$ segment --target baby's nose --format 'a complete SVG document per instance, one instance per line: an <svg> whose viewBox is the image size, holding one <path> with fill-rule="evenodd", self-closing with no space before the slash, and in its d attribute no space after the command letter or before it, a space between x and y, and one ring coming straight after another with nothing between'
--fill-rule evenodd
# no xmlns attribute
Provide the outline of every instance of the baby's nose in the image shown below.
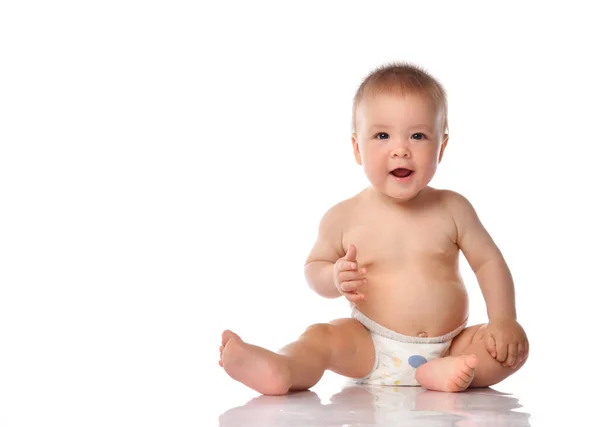
<svg viewBox="0 0 600 427"><path fill-rule="evenodd" d="M391 151L390 155L394 158L400 157L405 158L410 157L410 152L408 148L405 144L401 143L395 146Z"/></svg>

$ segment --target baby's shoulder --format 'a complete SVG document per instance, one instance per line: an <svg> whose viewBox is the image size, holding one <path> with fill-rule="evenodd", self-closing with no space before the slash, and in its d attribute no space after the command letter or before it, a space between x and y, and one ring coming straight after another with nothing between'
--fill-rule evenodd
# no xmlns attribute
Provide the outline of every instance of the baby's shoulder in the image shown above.
<svg viewBox="0 0 600 427"><path fill-rule="evenodd" d="M460 193L456 191L448 189L434 189L433 192L438 200L442 203L469 203L466 197Z"/></svg>
<svg viewBox="0 0 600 427"><path fill-rule="evenodd" d="M346 216L355 209L360 202L359 197L361 195L357 195L337 202L332 206L326 210L323 216L323 220L328 220L337 221Z"/></svg>
<svg viewBox="0 0 600 427"><path fill-rule="evenodd" d="M473 212L474 209L470 201L463 195L459 192L447 189L435 189L433 193L435 198L441 207L442 207L455 217L458 216L462 216L466 213Z"/></svg>
<svg viewBox="0 0 600 427"><path fill-rule="evenodd" d="M363 193L360 193L337 202L326 210L321 219L321 225L330 228L328 227L344 228L344 226L356 212L357 208L363 203Z"/></svg>

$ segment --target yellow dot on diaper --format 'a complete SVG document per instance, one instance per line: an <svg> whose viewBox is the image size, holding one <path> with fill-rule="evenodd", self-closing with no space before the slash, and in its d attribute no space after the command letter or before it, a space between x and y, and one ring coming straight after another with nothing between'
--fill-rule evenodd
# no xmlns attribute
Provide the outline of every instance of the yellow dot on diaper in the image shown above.
<svg viewBox="0 0 600 427"><path fill-rule="evenodd" d="M395 385L399 385L402 383L398 380L397 380L395 381L394 382Z"/></svg>
<svg viewBox="0 0 600 427"><path fill-rule="evenodd" d="M400 358L396 357L393 358L393 359L395 367L399 367L401 365L401 361Z"/></svg>

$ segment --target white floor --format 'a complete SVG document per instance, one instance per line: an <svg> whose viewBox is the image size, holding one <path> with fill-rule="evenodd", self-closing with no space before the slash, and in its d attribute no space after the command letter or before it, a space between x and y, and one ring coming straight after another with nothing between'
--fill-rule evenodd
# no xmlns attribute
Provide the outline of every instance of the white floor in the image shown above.
<svg viewBox="0 0 600 427"><path fill-rule="evenodd" d="M418 387L370 387L352 385L341 388L333 393L307 391L280 397L266 396L255 397L242 405L233 407L223 412L219 418L219 427L238 427L329 426L389 426L407 423L406 425L433 426L453 425L462 426L478 425L484 422L488 425L530 426L531 415L516 396L486 389L457 394L431 392Z"/></svg>
<svg viewBox="0 0 600 427"><path fill-rule="evenodd" d="M221 399L217 407L221 408L216 415L213 407L205 412L202 425L217 425L221 427L290 427L309 426L314 427L337 426L349 427L386 426L509 426L513 427L566 425L578 420L588 425L598 425L591 406L586 405L581 398L591 396L577 387L558 387L549 389L534 383L527 384L525 375L522 379L507 380L492 388L474 390L457 394L433 392L417 387L378 387L358 386L330 373L313 390L282 396L262 396L247 390L235 383L229 384L229 392L221 392L212 397Z"/></svg>

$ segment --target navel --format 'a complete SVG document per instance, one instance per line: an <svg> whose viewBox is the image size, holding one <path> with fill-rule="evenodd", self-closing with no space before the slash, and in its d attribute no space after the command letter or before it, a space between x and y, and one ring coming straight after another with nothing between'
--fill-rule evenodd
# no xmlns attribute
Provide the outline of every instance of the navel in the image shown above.
<svg viewBox="0 0 600 427"><path fill-rule="evenodd" d="M421 338L427 338L428 336L427 332L421 331L423 332L418 333L418 335L417 336Z"/></svg>

